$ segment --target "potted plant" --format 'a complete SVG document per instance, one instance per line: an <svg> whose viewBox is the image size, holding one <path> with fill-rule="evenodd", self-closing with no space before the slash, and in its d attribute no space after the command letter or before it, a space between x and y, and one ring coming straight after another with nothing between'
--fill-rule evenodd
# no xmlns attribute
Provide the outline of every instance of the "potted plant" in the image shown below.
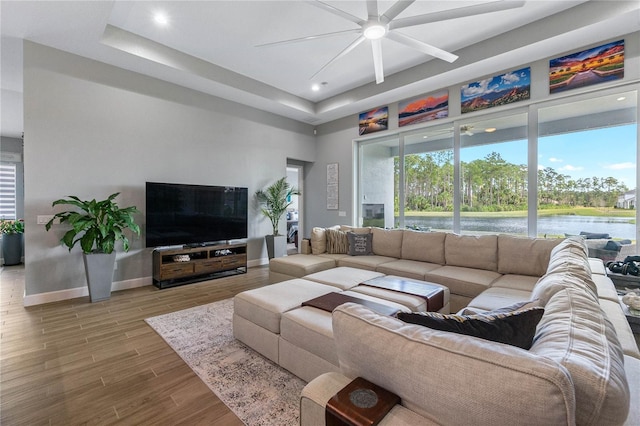
<svg viewBox="0 0 640 426"><path fill-rule="evenodd" d="M23 248L24 220L22 219L12 220L4 219L0 219L0 232L2 235L2 252L5 266L16 265L21 263Z"/></svg>
<svg viewBox="0 0 640 426"><path fill-rule="evenodd" d="M254 194L261 208L261 213L270 220L273 228L273 234L265 236L267 247L268 255L270 259L282 256L286 253L286 235L279 235L279 221L286 212L288 207L292 204L292 195L300 195L299 190L290 186L285 177L283 177L265 189L259 190Z"/></svg>
<svg viewBox="0 0 640 426"><path fill-rule="evenodd" d="M129 241L124 232L127 228L136 235L140 235L140 227L134 222L133 215L139 212L135 206L120 208L114 200L120 193L114 193L105 200L99 201L84 201L75 196L70 196L66 199L60 199L53 202L52 207L58 205L69 205L77 207L79 211L73 210L57 213L46 225L47 232L58 218L61 223L69 223L73 228L66 232L60 241L70 250L79 242L83 253L83 257L91 301L96 302L110 298L115 260L115 245L117 241L121 241L125 252L129 250Z"/></svg>

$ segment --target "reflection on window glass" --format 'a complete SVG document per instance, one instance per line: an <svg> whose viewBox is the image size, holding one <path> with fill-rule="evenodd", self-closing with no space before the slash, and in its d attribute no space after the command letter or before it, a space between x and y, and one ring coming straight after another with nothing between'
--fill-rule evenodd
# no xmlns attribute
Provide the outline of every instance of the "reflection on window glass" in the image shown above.
<svg viewBox="0 0 640 426"><path fill-rule="evenodd" d="M397 189L394 177L394 160L397 156L399 140L395 139L384 139L360 144L360 155L361 159L359 173L360 197L360 225L365 226L373 226L385 228L394 227L394 201L397 197Z"/></svg>
<svg viewBox="0 0 640 426"><path fill-rule="evenodd" d="M460 201L461 221L461 233L505 233L527 235L527 199L528 195L527 162L527 114L521 114L512 116L461 125Z"/></svg>
<svg viewBox="0 0 640 426"><path fill-rule="evenodd" d="M601 258L606 261L622 258L635 252L636 226L636 173L637 133L635 91L541 109L540 114L538 156L538 234L549 236L586 235L590 256Z"/></svg>

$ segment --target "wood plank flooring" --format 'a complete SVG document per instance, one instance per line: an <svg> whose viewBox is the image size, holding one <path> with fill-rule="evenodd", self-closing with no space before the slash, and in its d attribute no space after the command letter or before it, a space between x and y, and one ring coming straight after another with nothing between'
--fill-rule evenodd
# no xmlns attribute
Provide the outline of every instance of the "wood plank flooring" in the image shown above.
<svg viewBox="0 0 640 426"><path fill-rule="evenodd" d="M268 285L268 267L250 268L246 274L161 290L151 286L115 292L109 301L90 303L88 297L25 308L22 304L24 289L24 269L21 265L0 269L0 425L78 425L82 424L243 425L240 421L193 372L171 348L144 322L145 318L229 298L242 291Z"/></svg>

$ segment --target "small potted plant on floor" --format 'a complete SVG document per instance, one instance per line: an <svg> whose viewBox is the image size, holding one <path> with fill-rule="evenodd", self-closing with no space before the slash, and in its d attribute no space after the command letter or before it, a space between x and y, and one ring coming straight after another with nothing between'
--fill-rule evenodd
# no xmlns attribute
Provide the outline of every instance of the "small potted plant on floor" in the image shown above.
<svg viewBox="0 0 640 426"><path fill-rule="evenodd" d="M114 200L120 193L114 193L105 200L99 201L84 201L75 196L70 196L66 199L60 199L53 202L52 207L58 205L71 205L80 210L71 210L58 213L45 225L48 232L56 220L71 225L72 229L66 232L60 241L70 250L79 242L82 250L90 296L92 303L110 298L115 260L115 243L121 240L124 252L129 250L129 240L123 231L128 230L140 236L140 227L134 222L133 215L139 212L135 206L120 208Z"/></svg>
<svg viewBox="0 0 640 426"><path fill-rule="evenodd" d="M22 219L13 220L5 219L0 219L0 232L2 235L2 253L5 266L16 265L21 263L23 248L24 220Z"/></svg>
<svg viewBox="0 0 640 426"><path fill-rule="evenodd" d="M279 221L286 212L288 207L292 204L292 195L300 195L299 190L290 186L285 177L283 177L265 189L259 190L254 194L261 208L261 212L270 220L273 230L273 234L264 236L267 246L268 255L270 259L282 256L286 253L286 236L279 233Z"/></svg>

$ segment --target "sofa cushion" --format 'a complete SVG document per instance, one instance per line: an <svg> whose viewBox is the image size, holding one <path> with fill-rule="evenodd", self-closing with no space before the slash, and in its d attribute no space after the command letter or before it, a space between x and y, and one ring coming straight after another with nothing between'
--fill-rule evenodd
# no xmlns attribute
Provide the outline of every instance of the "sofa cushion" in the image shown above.
<svg viewBox="0 0 640 426"><path fill-rule="evenodd" d="M280 334L281 338L286 340L296 346L312 353L335 365L338 365L338 361L333 337L331 313L310 307L301 307L287 312L282 315L280 330Z"/></svg>
<svg viewBox="0 0 640 426"><path fill-rule="evenodd" d="M585 282L583 278L569 273L555 273L553 274L548 274L541 278L533 289L531 297L535 299L539 299L544 306L549 301L555 293L567 288L573 288L583 292L593 300L597 300L597 297Z"/></svg>
<svg viewBox="0 0 640 426"><path fill-rule="evenodd" d="M352 256L364 255L368 255L372 254L372 234L359 234L352 232L347 232L347 236L349 248L348 249L348 254Z"/></svg>
<svg viewBox="0 0 640 426"><path fill-rule="evenodd" d="M377 271L387 275L399 275L408 278L424 280L425 273L441 267L441 266L437 264L418 261L401 259L402 260L395 260L381 264L377 266Z"/></svg>
<svg viewBox="0 0 640 426"><path fill-rule="evenodd" d="M327 253L332 254L347 254L349 249L349 244L346 232L334 229L326 229L325 231L327 243L326 244L326 249Z"/></svg>
<svg viewBox="0 0 640 426"><path fill-rule="evenodd" d="M373 251L375 255L398 258L401 258L401 253L403 234L403 230L397 229L391 230L387 230L379 228L372 228L373 240Z"/></svg>
<svg viewBox="0 0 640 426"><path fill-rule="evenodd" d="M520 302L530 300L531 296L531 292L517 289L501 288L492 287L481 293L472 300L462 313L464 314L477 313L480 311L491 311ZM475 312L470 312L472 310Z"/></svg>
<svg viewBox="0 0 640 426"><path fill-rule="evenodd" d="M502 274L511 274L535 276L540 277L546 273L552 249L563 240L559 239L525 238L506 235L498 235L498 271Z"/></svg>
<svg viewBox="0 0 640 426"><path fill-rule="evenodd" d="M280 333L280 322L282 313L298 307L305 301L337 290L334 287L298 278L250 290L240 293L234 297L234 314L242 317L261 327L274 333Z"/></svg>
<svg viewBox="0 0 640 426"><path fill-rule="evenodd" d="M366 270L361 268L343 267L337 267L335 268L308 275L303 278L306 279L323 284L330 285L340 288L342 290L348 290L360 284L365 281L382 276L384 275L378 272Z"/></svg>
<svg viewBox="0 0 640 426"><path fill-rule="evenodd" d="M544 312L544 307L530 307L523 309L492 311L471 315L446 315L434 312L426 312L398 313L397 318L406 322L425 326L433 329L477 337L488 340L511 345L525 349L530 349L536 331L536 327Z"/></svg>
<svg viewBox="0 0 640 426"><path fill-rule="evenodd" d="M342 266L358 268L365 269L371 271L377 271L378 266L382 264L396 260L395 258L383 256L375 255L371 255L369 256L349 256L343 257L337 260L337 265L342 267Z"/></svg>
<svg viewBox="0 0 640 426"><path fill-rule="evenodd" d="M271 259L269 263L269 271L289 276L298 277L299 278L309 274L333 268L336 266L336 261L328 257L302 254L293 255Z"/></svg>
<svg viewBox="0 0 640 426"><path fill-rule="evenodd" d="M439 331L420 326L407 324L397 319L379 315L357 304L344 304L333 311L333 330L341 371L347 376L353 378L360 376L400 396L402 405L429 419L436 419L439 424L473 424L484 425L515 424L522 425L575 424L575 408L572 382L565 369L556 362L515 347L457 334ZM514 395L522 395L526 389L526 397L514 399Z"/></svg>
<svg viewBox="0 0 640 426"><path fill-rule="evenodd" d="M480 236L466 235L460 235L448 233L445 239L445 255L446 265L488 270L493 271L498 271L498 254L497 235L484 235Z"/></svg>
<svg viewBox="0 0 640 426"><path fill-rule="evenodd" d="M452 293L473 298L490 287L494 281L501 277L499 273L492 271L454 266L442 266L442 267L426 272L423 280L443 285L449 288Z"/></svg>
<svg viewBox="0 0 640 426"><path fill-rule="evenodd" d="M531 293L539 279L539 277L524 275L507 274L500 277L492 283L491 288L504 288L515 289Z"/></svg>
<svg viewBox="0 0 640 426"><path fill-rule="evenodd" d="M447 233L441 232L424 232L409 230L404 230L402 242L401 259L412 260L443 265L445 264L444 241Z"/></svg>
<svg viewBox="0 0 640 426"><path fill-rule="evenodd" d="M339 225L339 229L344 232L352 232L358 234L367 234L371 233L371 228L369 227L356 227L344 225Z"/></svg>
<svg viewBox="0 0 640 426"><path fill-rule="evenodd" d="M598 301L579 288L567 287L555 293L545 307L545 314L540 322L531 352L556 361L565 367L569 373L574 384L576 405L576 424L588 425L621 424L625 421L629 408L629 390L624 368L623 354L613 327L601 310Z"/></svg>

